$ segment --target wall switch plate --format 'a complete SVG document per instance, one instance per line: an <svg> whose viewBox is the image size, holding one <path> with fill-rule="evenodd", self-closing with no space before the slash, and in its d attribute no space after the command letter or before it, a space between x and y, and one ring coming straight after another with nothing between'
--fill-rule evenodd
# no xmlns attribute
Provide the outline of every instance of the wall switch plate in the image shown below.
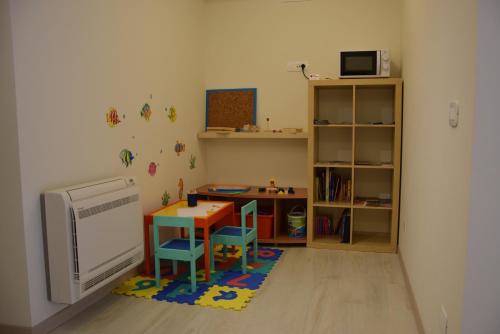
<svg viewBox="0 0 500 334"><path fill-rule="evenodd" d="M459 118L459 102L457 101L451 101L449 105L449 124L452 128L456 128L458 126Z"/></svg>
<svg viewBox="0 0 500 334"><path fill-rule="evenodd" d="M441 305L441 309L440 324L440 333L443 334L447 334L448 322L447 314L445 309L443 305Z"/></svg>
<svg viewBox="0 0 500 334"><path fill-rule="evenodd" d="M305 69L306 71L309 67L309 65L307 61L289 61L287 65L287 71L290 72L302 72L301 65L304 64L306 65Z"/></svg>

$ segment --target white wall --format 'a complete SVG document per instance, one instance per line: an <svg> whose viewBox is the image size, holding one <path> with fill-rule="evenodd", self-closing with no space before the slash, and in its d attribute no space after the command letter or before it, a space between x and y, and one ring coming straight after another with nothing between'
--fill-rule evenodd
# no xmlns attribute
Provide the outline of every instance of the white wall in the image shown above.
<svg viewBox="0 0 500 334"><path fill-rule="evenodd" d="M35 325L62 309L61 305L53 304L47 298L39 195L46 189L117 175L136 176L143 192L144 212L160 207L163 191L169 191L173 200L177 199L177 182L181 176L184 180L184 192L206 182L206 166L196 136L203 123L203 101L201 39L203 0L175 1L92 0L88 1L49 0L41 2L25 0L12 0L11 4L13 44L15 67L25 236L31 310L31 324ZM117 127L109 128L105 120L106 111L112 106L117 108L120 116L127 115ZM123 166L118 156L122 148L127 148L138 154L129 169ZM153 113L149 122L140 117L139 112L145 101L152 105ZM178 113L176 123L170 122L163 108L175 105ZM186 152L177 157L173 149L177 139L186 144ZM150 162L159 163L157 175L152 177L146 172ZM189 154L197 156L197 168L189 169Z"/></svg>
<svg viewBox="0 0 500 334"><path fill-rule="evenodd" d="M400 224L400 249L416 299L426 333L430 334L439 333L439 324L441 304L446 309L449 321L448 334L460 333L463 313L463 296L466 247L468 236L471 164L471 154L474 114L476 25L476 1L464 0L404 0L403 5L403 46L404 112ZM455 130L448 125L448 105L451 100L458 100L460 104L460 124Z"/></svg>
<svg viewBox="0 0 500 334"><path fill-rule="evenodd" d="M465 283L464 302L463 333L468 334L478 333L487 334L495 334L500 332L500 320L499 316L500 304L500 269L499 265L500 251L498 240L500 233L500 209L498 205L500 196L500 157L499 153L500 141L500 133L498 129L500 118L498 99L500 92L500 68L497 63L500 58L500 3L495 0L479 0L478 5L476 77L476 112L473 142L471 190L471 196L469 236Z"/></svg>
<svg viewBox="0 0 500 334"><path fill-rule="evenodd" d="M16 105L12 49L11 26L8 0L0 0L0 134L0 155L2 159L2 171L0 175L1 184L0 191L0 264L2 271L0 278L0 324L26 326L30 324L29 297L27 288L28 283L21 197L21 179L19 167L19 161Z"/></svg>
<svg viewBox="0 0 500 334"><path fill-rule="evenodd" d="M207 22L205 30L205 85L207 89L222 88L256 87L258 91L257 124L265 128L265 118L270 117L271 128L301 127L307 130L307 82L299 72L286 72L287 61L309 61L311 73L318 73L328 77L337 77L339 72L339 51L349 49L371 49L388 48L391 52L393 63L393 76L399 77L400 71L400 49L401 5L399 0L353 0L349 1L335 0L317 0L293 3L276 0L207 0L206 13ZM307 186L306 141L285 144L281 141L269 141L262 144L251 142L241 142L237 144L207 144L207 161L209 182L241 182L265 185L270 177L276 177L281 185L293 183L297 186ZM257 149L263 154L254 154ZM259 176L254 170L259 170Z"/></svg>

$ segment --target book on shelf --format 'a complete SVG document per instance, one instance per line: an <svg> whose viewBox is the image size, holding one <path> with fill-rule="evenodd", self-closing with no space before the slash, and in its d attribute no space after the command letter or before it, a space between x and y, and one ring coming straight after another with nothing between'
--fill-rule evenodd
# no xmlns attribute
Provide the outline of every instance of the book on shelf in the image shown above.
<svg viewBox="0 0 500 334"><path fill-rule="evenodd" d="M317 215L315 218L314 229L315 235L330 235L334 234L334 225L332 221L329 216L323 215Z"/></svg>
<svg viewBox="0 0 500 334"><path fill-rule="evenodd" d="M392 205L392 199L388 198L388 199L384 198L370 197L356 197L354 200L354 205L366 207L385 207L390 208Z"/></svg>
<svg viewBox="0 0 500 334"><path fill-rule="evenodd" d="M350 241L350 210L346 209L345 209L342 214L340 223L339 236L339 241L342 243L349 243Z"/></svg>
<svg viewBox="0 0 500 334"><path fill-rule="evenodd" d="M352 182L350 176L339 175L335 173L335 168L326 167L318 170L316 174L315 181L316 197L317 201L336 202L350 202L352 191Z"/></svg>

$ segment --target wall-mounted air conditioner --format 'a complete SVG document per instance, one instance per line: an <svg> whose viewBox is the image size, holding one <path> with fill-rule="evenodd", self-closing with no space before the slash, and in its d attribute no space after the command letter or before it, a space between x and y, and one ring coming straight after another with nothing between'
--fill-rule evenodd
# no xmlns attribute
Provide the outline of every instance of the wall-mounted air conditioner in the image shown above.
<svg viewBox="0 0 500 334"><path fill-rule="evenodd" d="M72 304L141 263L143 258L142 208L138 189L133 178L118 177L45 192L43 197L45 208L46 243L49 265L50 287L50 298L53 302Z"/></svg>

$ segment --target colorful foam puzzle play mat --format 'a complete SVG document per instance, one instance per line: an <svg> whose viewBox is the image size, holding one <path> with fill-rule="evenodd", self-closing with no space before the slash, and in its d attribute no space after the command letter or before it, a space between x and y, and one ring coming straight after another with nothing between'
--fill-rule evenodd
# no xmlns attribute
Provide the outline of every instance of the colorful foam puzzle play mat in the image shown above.
<svg viewBox="0 0 500 334"><path fill-rule="evenodd" d="M251 247L247 254L247 273L243 274L241 270L241 248L228 248L226 260L223 256L221 245L215 248L215 271L211 271L210 282L205 281L204 269L197 271L197 291L192 294L189 268L189 263L179 262L177 275L173 275L171 261L162 260L162 278L159 289L156 287L154 277L138 276L129 279L113 290L114 294L137 297L162 301L237 310L242 310L251 300L279 259L283 251L276 248L258 247L258 261L253 263L253 251ZM202 261L198 261L199 268Z"/></svg>

